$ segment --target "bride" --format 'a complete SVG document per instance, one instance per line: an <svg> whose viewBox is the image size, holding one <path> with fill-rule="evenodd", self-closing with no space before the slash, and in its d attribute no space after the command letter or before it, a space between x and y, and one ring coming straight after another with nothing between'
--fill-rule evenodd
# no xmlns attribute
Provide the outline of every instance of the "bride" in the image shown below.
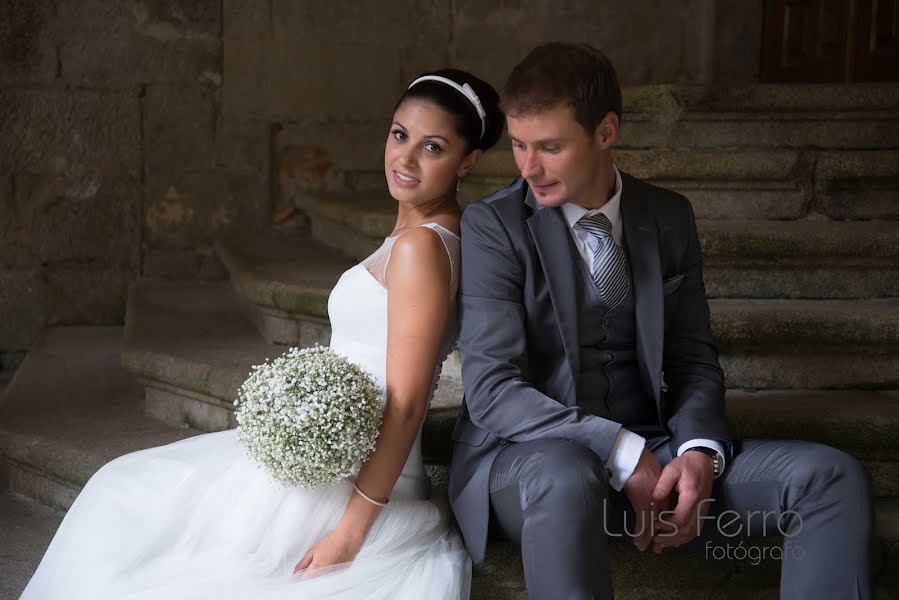
<svg viewBox="0 0 899 600"><path fill-rule="evenodd" d="M415 79L399 100L385 147L384 168L390 194L399 204L395 230L375 253L342 275L330 296L331 348L369 371L383 389L383 418L375 450L354 481L311 489L281 487L249 460L234 431L212 433L123 456L104 466L93 476L70 509L23 595L22 599L281 599L318 598L375 599L468 598L471 562L443 504L431 499L420 451L421 424L434 390L440 366L455 341L460 209L455 197L458 183L497 140L504 124L493 87L466 72L447 69Z"/></svg>

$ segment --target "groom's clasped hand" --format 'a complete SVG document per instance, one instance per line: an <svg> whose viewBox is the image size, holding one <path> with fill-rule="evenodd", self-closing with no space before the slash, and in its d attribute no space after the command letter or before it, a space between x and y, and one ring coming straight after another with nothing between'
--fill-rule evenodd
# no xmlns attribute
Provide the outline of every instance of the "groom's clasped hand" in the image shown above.
<svg viewBox="0 0 899 600"><path fill-rule="evenodd" d="M666 548L680 546L691 541L699 535L703 520L699 517L707 515L714 477L710 457L698 452L688 452L673 460L663 468L649 449L644 449L633 473L626 483L623 489L636 514L636 526L633 533L633 543L641 552L650 547L656 553L660 553Z"/></svg>

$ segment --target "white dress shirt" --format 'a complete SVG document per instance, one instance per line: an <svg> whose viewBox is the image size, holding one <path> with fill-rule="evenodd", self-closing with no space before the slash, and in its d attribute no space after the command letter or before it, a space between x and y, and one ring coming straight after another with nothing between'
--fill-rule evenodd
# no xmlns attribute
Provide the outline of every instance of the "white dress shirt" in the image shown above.
<svg viewBox="0 0 899 600"><path fill-rule="evenodd" d="M613 166L615 177L615 193L600 209L589 210L572 203L564 203L560 208L565 218L578 251L584 262L587 272L591 272L594 256L598 248L599 242L595 236L577 224L578 220L587 215L602 213L608 218L612 226L612 236L615 243L621 247L623 242L623 229L620 211L620 202L622 187L622 180L618 168ZM611 473L610 484L616 491L620 491L635 469L645 444L645 438L622 427L613 446L609 457L605 464L607 471ZM698 447L712 448L719 453L721 461L721 473L724 467L724 447L719 441L707 439L691 439L678 448L677 457L691 448Z"/></svg>

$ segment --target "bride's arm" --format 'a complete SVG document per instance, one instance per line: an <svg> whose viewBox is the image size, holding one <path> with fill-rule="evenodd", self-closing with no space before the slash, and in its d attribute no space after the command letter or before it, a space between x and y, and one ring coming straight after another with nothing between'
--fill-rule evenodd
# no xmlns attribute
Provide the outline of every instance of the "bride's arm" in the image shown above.
<svg viewBox="0 0 899 600"><path fill-rule="evenodd" d="M438 234L427 228L421 227L410 230L394 243L386 275L388 302L388 330L386 372L386 403L375 449L359 473L356 486L369 498L379 503L385 503L405 464L423 418L450 308L450 283L451 273L446 250ZM297 565L296 570L321 567L352 561L382 507L353 492L335 531L311 548Z"/></svg>

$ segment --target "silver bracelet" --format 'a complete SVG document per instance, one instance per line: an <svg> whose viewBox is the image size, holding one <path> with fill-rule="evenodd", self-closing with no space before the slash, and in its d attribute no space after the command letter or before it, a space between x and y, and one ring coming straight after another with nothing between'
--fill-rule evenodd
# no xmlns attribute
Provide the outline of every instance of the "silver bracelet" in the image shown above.
<svg viewBox="0 0 899 600"><path fill-rule="evenodd" d="M389 500L385 502L381 502L374 499L365 494L358 486L358 484L354 483L354 488L357 493L364 499L372 504L380 507L384 507L388 504Z"/></svg>

